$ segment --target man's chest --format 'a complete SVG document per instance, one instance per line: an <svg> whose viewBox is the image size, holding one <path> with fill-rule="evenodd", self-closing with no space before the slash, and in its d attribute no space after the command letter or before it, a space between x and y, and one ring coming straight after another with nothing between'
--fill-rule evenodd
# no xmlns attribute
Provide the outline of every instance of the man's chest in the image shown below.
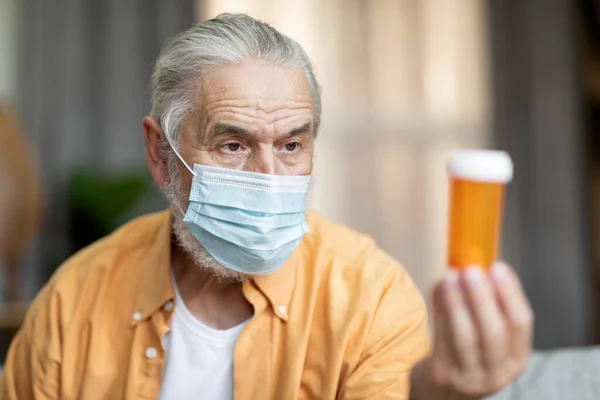
<svg viewBox="0 0 600 400"><path fill-rule="evenodd" d="M332 331L318 321L308 320L283 322L266 310L253 317L244 328L236 342L231 363L234 400L265 399L308 398L331 399L335 398L339 382L348 371L350 365L345 349L347 344L343 333ZM105 329L91 329L84 344L86 357L67 356L63 368L74 371L62 376L80 376L79 382L63 382L66 392L65 398L106 399L156 399L169 373L172 357L188 357L186 363L192 367L185 372L185 376L195 388L204 379L220 379L210 365L216 358L208 352L180 349L175 353L164 346L170 327L165 319L155 315L128 329L121 329L110 332ZM185 383L180 379L176 379L178 385Z"/></svg>

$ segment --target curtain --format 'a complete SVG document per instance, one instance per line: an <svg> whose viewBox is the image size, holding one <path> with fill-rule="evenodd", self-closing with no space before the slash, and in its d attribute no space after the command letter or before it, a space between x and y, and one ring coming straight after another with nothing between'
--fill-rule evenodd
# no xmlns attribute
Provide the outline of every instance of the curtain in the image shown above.
<svg viewBox="0 0 600 400"><path fill-rule="evenodd" d="M110 0L20 0L22 11L21 36L20 96L19 109L37 153L44 185L44 193L47 211L45 227L22 269L29 285L26 289L31 297L69 250L67 240L68 219L66 185L70 171L80 164L99 171L127 168L145 168L145 154L141 121L149 110L149 80L153 62L166 38L187 28L194 22L195 1L143 0L132 1ZM158 196L145 207L155 209L163 204Z"/></svg>
<svg viewBox="0 0 600 400"><path fill-rule="evenodd" d="M16 83L14 77L16 75L19 41L19 36L17 35L19 19L20 3L12 0L0 0L0 99L13 101L16 94Z"/></svg>
<svg viewBox="0 0 600 400"><path fill-rule="evenodd" d="M587 153L584 127L583 92L579 49L580 27L576 26L578 2L561 1L541 2L530 0L490 0L491 50L493 61L494 102L495 106L493 128L498 145L511 153L515 164L515 177L507 196L508 213L504 233L507 253L518 269L536 316L535 347L548 348L595 344L593 291L597 286L592 270L590 231L591 227L586 166Z"/></svg>

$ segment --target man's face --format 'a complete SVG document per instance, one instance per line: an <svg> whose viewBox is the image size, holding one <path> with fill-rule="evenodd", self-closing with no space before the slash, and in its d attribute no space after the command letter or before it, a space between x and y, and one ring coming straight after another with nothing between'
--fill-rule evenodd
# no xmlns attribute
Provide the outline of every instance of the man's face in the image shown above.
<svg viewBox="0 0 600 400"><path fill-rule="evenodd" d="M312 169L313 143L313 109L312 94L306 77L300 69L288 69L257 63L223 67L203 77L199 83L198 107L195 113L185 120L180 131L179 148L183 157L191 167L194 163L268 174L287 175L309 175ZM191 175L183 165L179 165L179 173L188 192L191 184Z"/></svg>
<svg viewBox="0 0 600 400"><path fill-rule="evenodd" d="M198 83L197 109L181 124L178 149L188 165L199 164L275 175L309 175L312 170L313 142L313 107L312 94L307 78L301 70L276 67L260 63L248 63L240 65L224 66L202 77ZM167 191L175 206L173 229L180 245L197 264L211 270L218 276L230 279L245 279L239 274L219 265L197 241L183 223L183 212L187 209L192 175L181 163L177 163L177 171L168 170L159 150L162 133L158 124L147 116L144 121L149 164L154 179L161 186L169 185Z"/></svg>

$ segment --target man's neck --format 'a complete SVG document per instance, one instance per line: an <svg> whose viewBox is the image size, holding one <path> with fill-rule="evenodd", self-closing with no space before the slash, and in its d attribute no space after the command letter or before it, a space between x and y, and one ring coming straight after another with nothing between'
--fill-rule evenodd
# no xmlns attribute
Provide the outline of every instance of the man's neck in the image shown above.
<svg viewBox="0 0 600 400"><path fill-rule="evenodd" d="M194 264L185 254L182 250L174 246L172 257L172 266L178 290L186 306L195 317L205 324L213 328L222 330L231 328L249 319L253 314L253 307L245 298L242 291L242 282L233 282L217 278L209 270Z"/></svg>

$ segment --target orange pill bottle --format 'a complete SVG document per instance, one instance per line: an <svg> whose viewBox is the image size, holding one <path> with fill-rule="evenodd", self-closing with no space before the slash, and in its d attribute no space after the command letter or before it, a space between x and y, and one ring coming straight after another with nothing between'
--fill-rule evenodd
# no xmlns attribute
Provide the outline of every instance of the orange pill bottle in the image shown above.
<svg viewBox="0 0 600 400"><path fill-rule="evenodd" d="M451 154L447 163L447 168L450 180L449 228L448 253L448 266L455 268L462 269L468 266L476 265L488 270L497 259L499 251L505 187L512 180L513 172L513 164L508 154L502 151L480 150L460 150Z"/></svg>

